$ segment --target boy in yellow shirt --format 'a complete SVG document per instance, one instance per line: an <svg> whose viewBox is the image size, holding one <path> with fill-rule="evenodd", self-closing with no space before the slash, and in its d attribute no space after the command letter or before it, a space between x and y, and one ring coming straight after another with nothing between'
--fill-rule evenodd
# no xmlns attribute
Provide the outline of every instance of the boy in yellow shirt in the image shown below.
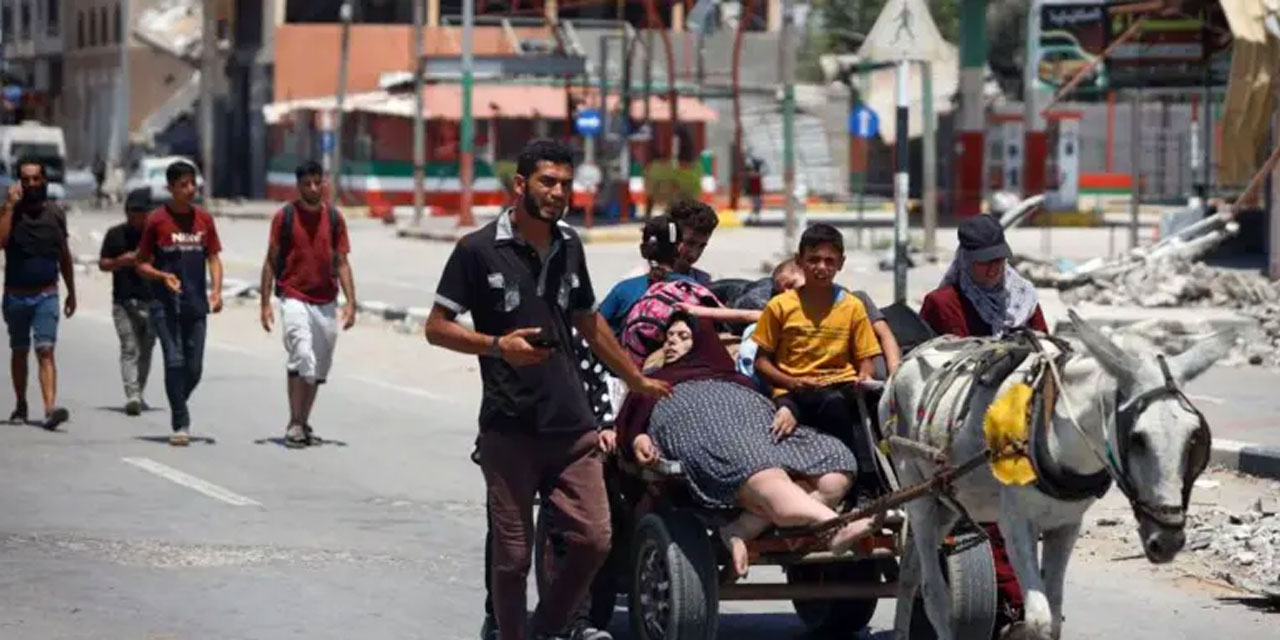
<svg viewBox="0 0 1280 640"><path fill-rule="evenodd" d="M775 422L775 438L785 438L794 428L796 421L827 432L839 438L854 452L858 465L858 486L865 491L879 485L871 443L860 423L852 392L852 382L873 377L875 357L881 354L881 349L864 306L857 297L834 284L834 278L844 266L844 244L840 232L830 225L818 224L807 229L801 237L797 259L805 274L805 285L774 297L765 308L753 337L759 348L755 364L757 372L774 390L775 401L796 419Z"/></svg>

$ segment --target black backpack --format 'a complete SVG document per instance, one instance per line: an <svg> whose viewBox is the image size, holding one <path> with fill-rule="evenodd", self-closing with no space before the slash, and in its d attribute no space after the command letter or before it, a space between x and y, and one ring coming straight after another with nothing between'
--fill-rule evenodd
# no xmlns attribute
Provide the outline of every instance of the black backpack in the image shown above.
<svg viewBox="0 0 1280 640"><path fill-rule="evenodd" d="M291 249L292 229L295 213L294 203L285 204L283 211L283 218L279 234L276 258L273 268L275 279L275 292L277 296L281 296L280 280L285 268L288 253ZM329 214L330 238L335 279L337 278L338 254L338 237L340 213L336 206L330 204L327 208Z"/></svg>

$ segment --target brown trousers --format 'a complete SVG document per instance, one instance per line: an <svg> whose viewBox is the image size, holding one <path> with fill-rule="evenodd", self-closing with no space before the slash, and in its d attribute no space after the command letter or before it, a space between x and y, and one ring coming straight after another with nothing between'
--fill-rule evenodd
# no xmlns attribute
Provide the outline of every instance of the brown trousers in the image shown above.
<svg viewBox="0 0 1280 640"><path fill-rule="evenodd" d="M487 487L493 534L491 574L495 615L502 640L526 640L526 588L534 536L533 505L539 492L559 510L557 524L562 527L567 550L550 587L542 596L531 622L534 633L554 633L566 626L588 589L596 572L608 554L611 538L610 515L603 476L602 455L597 448L596 432L560 436L486 432L480 437L480 460Z"/></svg>

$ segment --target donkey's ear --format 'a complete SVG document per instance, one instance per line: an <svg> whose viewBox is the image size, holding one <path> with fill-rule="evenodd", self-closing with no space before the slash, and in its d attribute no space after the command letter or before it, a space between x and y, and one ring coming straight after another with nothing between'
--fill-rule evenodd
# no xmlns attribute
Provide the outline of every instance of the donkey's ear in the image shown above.
<svg viewBox="0 0 1280 640"><path fill-rule="evenodd" d="M1130 382L1140 373L1140 361L1117 345L1094 326L1079 316L1073 308L1067 312L1071 322L1081 341L1107 373L1121 381Z"/></svg>
<svg viewBox="0 0 1280 640"><path fill-rule="evenodd" d="M1184 383L1194 379L1227 354L1235 344L1236 338L1236 332L1232 330L1224 330L1213 334L1206 338L1198 341L1185 351L1169 359L1170 372L1179 383Z"/></svg>

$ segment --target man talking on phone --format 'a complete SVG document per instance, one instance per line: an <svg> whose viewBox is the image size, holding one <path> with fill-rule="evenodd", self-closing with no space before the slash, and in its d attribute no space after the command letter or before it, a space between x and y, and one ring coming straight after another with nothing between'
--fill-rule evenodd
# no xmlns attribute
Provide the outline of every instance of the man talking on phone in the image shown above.
<svg viewBox="0 0 1280 640"><path fill-rule="evenodd" d="M517 203L494 221L460 240L444 269L425 331L430 344L479 357L484 392L480 410L479 460L486 483L493 539L491 571L495 616L501 640L552 639L579 640L585 632L568 624L610 547L610 518L601 457L615 446L611 438L599 435L572 353L571 327L576 328L600 359L620 376L634 393L663 397L671 391L665 383L645 378L615 340L605 320L594 310L595 301L580 237L561 219L570 201L574 171L571 150L561 143L537 139L521 150L513 182ZM539 492L562 513L566 556L533 615L529 637L525 631L525 589L533 534L532 507ZM459 323L456 316L470 312L474 330Z"/></svg>
<svg viewBox="0 0 1280 640"><path fill-rule="evenodd" d="M29 352L34 347L39 369L39 378L44 406L44 420L39 424L50 431L69 419L69 411L56 405L57 379L54 351L59 320L59 299L58 277L60 273L66 285L67 295L62 311L69 319L77 309L73 262L69 251L66 217L60 206L47 198L47 178L43 164L39 160L21 159L18 165L18 182L10 187L0 217L0 245L5 251L3 316L8 328L11 351L11 376L17 404L9 419L11 423L26 423L28 416L26 394Z"/></svg>

